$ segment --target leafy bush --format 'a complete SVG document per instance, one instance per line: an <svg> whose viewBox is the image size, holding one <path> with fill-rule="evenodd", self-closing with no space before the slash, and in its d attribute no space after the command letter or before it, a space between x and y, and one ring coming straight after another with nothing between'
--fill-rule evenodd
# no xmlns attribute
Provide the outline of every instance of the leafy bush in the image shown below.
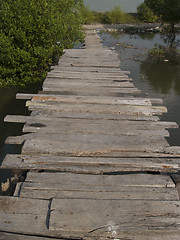
<svg viewBox="0 0 180 240"><path fill-rule="evenodd" d="M82 13L85 20L85 24L93 23L110 24L118 24L122 23L135 22L135 20L133 16L129 14L123 12L120 8L121 7L116 7L110 11L106 12L98 12L89 10L89 8L85 7L83 8L82 9Z"/></svg>
<svg viewBox="0 0 180 240"><path fill-rule="evenodd" d="M145 4L147 3L144 3L140 4L137 8L137 16L140 21L151 23L149 22L156 22L158 19L159 18L155 15L154 14L152 10Z"/></svg>
<svg viewBox="0 0 180 240"><path fill-rule="evenodd" d="M106 19L107 23L112 24L119 24L123 23L134 22L134 18L129 14L123 12L120 7L116 7L114 8L109 12L106 13Z"/></svg>
<svg viewBox="0 0 180 240"><path fill-rule="evenodd" d="M0 0L0 85L7 86L13 85L22 87L34 84L42 81L44 78L49 67L55 59L62 54L62 49L72 47L75 41L83 39L83 35L81 25L83 21L81 10L83 6L81 0L32 0Z"/></svg>

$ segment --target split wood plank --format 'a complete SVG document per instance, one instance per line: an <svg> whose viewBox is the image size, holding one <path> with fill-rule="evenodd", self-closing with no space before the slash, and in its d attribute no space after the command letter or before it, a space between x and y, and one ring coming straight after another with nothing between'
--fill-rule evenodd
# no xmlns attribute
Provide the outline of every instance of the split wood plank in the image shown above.
<svg viewBox="0 0 180 240"><path fill-rule="evenodd" d="M150 156L140 158L131 156L132 157L119 157L113 158L109 157L105 158L98 157L94 158L88 157L66 157L62 156L42 155L13 155L8 154L2 163L1 168L19 170L19 169L26 170L50 170L62 172L68 172L85 173L98 174L116 172L138 172L142 171L144 172L148 171L159 172L178 172L180 169L180 158L171 158L171 154L168 158L168 155L164 154L164 158L162 157L153 157L151 152ZM140 152L139 155L143 155Z"/></svg>

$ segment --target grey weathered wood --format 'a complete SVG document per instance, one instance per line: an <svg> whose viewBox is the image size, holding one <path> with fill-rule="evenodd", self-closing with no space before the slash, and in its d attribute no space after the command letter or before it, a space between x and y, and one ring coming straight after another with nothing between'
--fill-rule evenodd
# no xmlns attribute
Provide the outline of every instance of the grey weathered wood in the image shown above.
<svg viewBox="0 0 180 240"><path fill-rule="evenodd" d="M134 115L147 115L162 114L163 112L167 112L167 111L166 107L160 106L144 106L124 105L120 105L112 106L114 105L91 104L85 105L87 104L69 104L61 103L63 104L58 103L54 103L52 104L47 102L39 101L34 102L30 101L26 102L26 106L28 106L30 110L35 110L39 109L40 110L44 109L43 110L47 109L47 111L60 111L69 112L67 111L76 112L82 112L87 113L89 112L102 114L100 113L115 113L119 115L119 114Z"/></svg>
<svg viewBox="0 0 180 240"><path fill-rule="evenodd" d="M15 144L18 144L17 141L22 141L26 139L22 152L31 154L34 153L41 154L39 153L52 154L71 154L87 156L91 155L100 155L105 153L109 153L125 151L164 151L165 147L168 147L169 145L166 140L162 137L154 136L143 137L139 136L121 136L123 137L109 135L91 134L83 135L85 134L48 134L48 139L45 139L44 134L40 135L40 134L33 133L26 136L10 138L9 139L13 144L13 138Z"/></svg>
<svg viewBox="0 0 180 240"><path fill-rule="evenodd" d="M29 173L25 183L23 183L19 186L17 192L18 196L25 197L38 198L49 199L53 197L59 198L78 199L131 199L164 200L179 200L179 196L174 184L170 178L166 176L155 176L144 174L135 175L130 177L128 175L120 176L94 176L71 174L36 173Z"/></svg>
<svg viewBox="0 0 180 240"><path fill-rule="evenodd" d="M54 96L50 96L46 95L42 96L43 95L38 95L33 97L33 102L35 101L54 102L59 102L64 103L62 102L71 103L85 103L90 104L88 103L98 104L123 105L152 105L151 100L152 99L140 98L120 98L106 97L84 96Z"/></svg>
<svg viewBox="0 0 180 240"><path fill-rule="evenodd" d="M55 122L65 118L67 122L68 119L74 121L82 119L87 120L102 120L100 121L107 120L112 120L121 121L125 120L130 122L133 121L137 122L139 121L143 124L147 121L148 123L153 122L157 122L162 126L163 124L165 128L176 128L178 127L177 123L173 122L161 122L157 116L132 116L109 114L100 114L102 115L87 113L60 113L54 112L53 115L51 113L47 114L45 112L35 111L29 116L15 115L7 115L4 120L6 122L15 122L24 123L28 121L30 124L33 123L41 121L50 121Z"/></svg>
<svg viewBox="0 0 180 240"><path fill-rule="evenodd" d="M76 96L60 95L40 94L39 95L35 94L23 94L20 93L16 95L17 100L18 99L29 99L29 100L33 98L34 100L41 99L43 100L43 97L46 101L48 100L52 100L56 102L71 102L92 103L101 103L106 104L104 103L111 104L127 104L134 103L134 105L151 105L151 103L155 103L162 104L162 100L160 99L145 98L141 98L115 97L106 97L84 96Z"/></svg>
<svg viewBox="0 0 180 240"><path fill-rule="evenodd" d="M160 200L173 201L178 201L179 197L178 193L175 189L171 188L167 189L163 188L155 188L137 187L121 187L121 191L117 192L110 192L112 191L105 192L93 191L95 192L87 191L81 191L62 190L61 188L49 186L40 186L33 184L28 184L24 183L21 187L17 189L19 198L20 197L26 198L45 199L57 198L64 199L92 199L103 200L118 199L116 200L128 199L141 200L139 199L146 200L152 200L156 201Z"/></svg>
<svg viewBox="0 0 180 240"><path fill-rule="evenodd" d="M68 157L45 155L46 156L22 155L7 155L2 163L1 168L12 169L37 170L49 170L71 172L87 173L96 174L101 174L107 172L138 172L142 171L165 172L176 172L180 170L180 158L171 159L171 154L168 159L168 155L164 154L164 158L160 157L160 154L153 158L152 153L147 158L142 156L141 158L134 157L134 158L119 157L113 158L104 158L96 157L98 158L82 157ZM140 156L144 153L133 153ZM123 154L127 154L126 152Z"/></svg>
<svg viewBox="0 0 180 240"><path fill-rule="evenodd" d="M141 174L133 174L111 175L106 175L100 176L102 175L97 176L87 175L68 173L34 173L32 172L27 174L26 182L38 182L43 184L47 183L47 186L51 186L55 185L55 186L64 190L68 190L68 186L72 190L79 189L83 189L86 191L97 191L97 190L101 191L105 190L109 188L109 191L114 192L118 192L122 186L137 187L151 187L174 188L175 184L169 176L163 175Z"/></svg>
<svg viewBox="0 0 180 240"><path fill-rule="evenodd" d="M0 223L0 231L4 231L14 233L12 232L19 233L24 233L28 234L37 235L44 234L44 232L47 232L47 222L46 224L47 219L48 207L49 201L41 200L17 198L13 197L0 197L0 216L1 214Z"/></svg>
<svg viewBox="0 0 180 240"><path fill-rule="evenodd" d="M56 92L58 91L71 92L71 95L77 95L75 94L82 95L86 93L86 94L96 96L96 95L99 96L105 95L110 96L113 94L139 94L140 92L141 91L136 88L131 88L109 87L100 87L93 86L90 88L86 88L82 86L68 87L69 86L59 87L54 86L50 87L43 87L43 91Z"/></svg>
<svg viewBox="0 0 180 240"><path fill-rule="evenodd" d="M84 87L85 88L90 88L92 85L92 88L102 88L100 89L109 88L135 88L133 84L129 82L94 82L90 83L92 82L79 81L75 80L77 81L52 81L44 82L43 87L44 88L54 88L54 87L58 89L59 88L65 88L69 87L74 88L72 87L80 88Z"/></svg>
<svg viewBox="0 0 180 240"><path fill-rule="evenodd" d="M152 231L156 229L157 232L162 230L167 231L180 231L179 226L179 202L177 201L168 202L164 201L151 201L135 200L137 201L129 200L99 200L98 202L95 200L80 200L82 199L75 200L53 199L51 207L52 211L50 221L50 229L61 232L65 231L69 232L73 230L91 236L109 237L113 237L117 239L121 238L121 231L126 232L128 237L128 232L133 233L139 232L143 233ZM81 221L77 221L77 219L82 219ZM68 217L70 213L71 218ZM61 221L57 220L61 219Z"/></svg>

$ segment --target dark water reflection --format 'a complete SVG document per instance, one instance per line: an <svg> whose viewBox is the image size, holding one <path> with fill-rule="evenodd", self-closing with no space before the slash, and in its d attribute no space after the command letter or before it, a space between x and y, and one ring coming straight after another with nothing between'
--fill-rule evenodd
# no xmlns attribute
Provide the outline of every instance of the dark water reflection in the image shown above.
<svg viewBox="0 0 180 240"><path fill-rule="evenodd" d="M16 90L0 88L0 166L6 154L11 153L13 154L22 152L21 151L21 147L17 145L11 145L5 144L5 141L8 136L15 136L20 135L22 134L22 130L23 124L13 123L6 123L5 124L4 119L6 115L29 115L30 113L25 106L26 101L22 100L16 100L16 93L20 91ZM13 173L9 170L4 170L0 169L0 196L1 194L1 185L2 181L3 183L7 181L7 179L11 177Z"/></svg>
<svg viewBox="0 0 180 240"><path fill-rule="evenodd" d="M167 37L162 35L158 33L131 34L112 34L102 33L100 35L103 40L103 45L110 47L115 47L119 54L121 62L121 70L128 70L131 72L130 76L133 80L136 87L140 89L144 92L147 92L150 97L154 97L163 99L165 105L168 109L168 113L164 114L160 119L167 121L176 121L180 126L180 63L179 59L176 59L171 56L170 62L169 59L165 59L166 61L161 60L161 61L156 58L149 58L147 52L155 46L159 46L160 45L166 47L167 45ZM170 145L180 145L180 129L170 129L170 137L167 139ZM178 34L176 38L177 44L180 40L180 34ZM180 46L177 45L177 50L180 50Z"/></svg>

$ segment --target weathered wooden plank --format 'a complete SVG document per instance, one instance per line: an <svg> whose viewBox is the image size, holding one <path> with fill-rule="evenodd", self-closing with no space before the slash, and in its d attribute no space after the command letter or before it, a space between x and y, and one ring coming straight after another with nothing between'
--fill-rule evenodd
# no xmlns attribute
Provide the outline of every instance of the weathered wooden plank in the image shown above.
<svg viewBox="0 0 180 240"><path fill-rule="evenodd" d="M13 197L0 197L0 216L1 214L0 223L0 231L4 231L13 233L18 233L36 235L44 234L44 232L47 232L47 221L48 207L49 201L41 200L17 198Z"/></svg>
<svg viewBox="0 0 180 240"><path fill-rule="evenodd" d="M78 191L65 190L65 191L60 188L52 187L52 185L48 187L48 186L44 187L33 184L29 184L23 183L17 190L19 198L20 197L26 198L45 199L57 198L64 199L85 199L108 200L112 199L117 200L128 199L141 200L139 199L146 200L153 200L178 201L179 197L178 193L176 189L170 188L167 189L163 188L155 188L137 187L121 187L121 191L117 192L103 192L95 191L97 192L86 191L82 191L78 190Z"/></svg>
<svg viewBox="0 0 180 240"><path fill-rule="evenodd" d="M73 66L55 66L54 68L55 72L56 70L59 71L59 70L62 71L69 72L67 71L72 72L82 72L103 73L121 73L121 72L120 68L113 68L109 69L111 68L101 67L102 68L94 67L81 67L75 66L77 67Z"/></svg>
<svg viewBox="0 0 180 240"><path fill-rule="evenodd" d="M41 173L37 173L31 172L27 174L26 182L32 182L32 183L36 182L44 184L46 181L47 187L51 185L51 186L55 186L60 188L63 190L68 190L83 189L86 191L98 191L96 190L103 191L109 189L108 191L114 192L121 191L120 188L123 186L128 187L126 186L133 187L143 187L152 188L150 187L174 188L175 184L174 183L169 176L164 175L140 174L133 174L111 175L87 175L68 173L47 173L49 172Z"/></svg>
<svg viewBox="0 0 180 240"><path fill-rule="evenodd" d="M61 233L64 231L69 232L73 230L85 235L106 237L113 237L112 230L114 227L114 237L117 239L121 238L121 231L132 232L139 232L144 233L153 230L160 231L164 230L175 231L179 230L179 223L180 219L179 214L179 202L177 201L168 202L164 201L122 200L99 200L98 202L95 200L83 200L79 199L77 200L53 199L51 207L52 210L50 220L50 229ZM82 219L79 221L76 219ZM61 221L57 220L61 219Z"/></svg>
<svg viewBox="0 0 180 240"><path fill-rule="evenodd" d="M151 103L155 103L162 104L162 101L163 100L154 98L155 99L149 98L141 98L135 97L137 98L127 97L110 97L106 98L101 96L77 96L59 95L41 94L35 95L37 94L23 94L20 93L16 95L17 100L18 99L29 99L29 100L33 98L34 100L39 99L51 100L52 99L53 101L72 102L90 103L117 104L127 104L132 102L133 103L137 105L150 105Z"/></svg>
<svg viewBox="0 0 180 240"><path fill-rule="evenodd" d="M112 106L114 105L109 105L103 104L105 105L99 104L76 104L54 103L52 104L47 102L39 101L34 102L32 101L27 101L25 105L29 107L29 110L35 110L39 109L40 110L44 109L43 110L47 109L48 112L52 111L77 112L99 113L99 114L103 113L107 114L108 113L115 113L119 115L125 114L128 115L152 115L156 114L159 115L163 113L163 112L167 112L167 108L162 106L146 106L126 105L118 105Z"/></svg>
<svg viewBox="0 0 180 240"><path fill-rule="evenodd" d="M71 80L73 81L63 81L59 80L53 81L46 80L43 84L43 88L65 88L69 87L71 88L75 87L82 88L82 87L86 88L90 88L92 87L93 89L97 87L98 88L104 89L105 88L135 88L133 84L127 81L123 82L94 82L80 81L82 80L77 81Z"/></svg>
<svg viewBox="0 0 180 240"><path fill-rule="evenodd" d="M25 197L49 199L56 197L57 198L63 198L92 199L127 199L170 200L179 200L179 196L174 184L171 179L167 176L161 176L142 174L135 175L107 176L99 176L85 175L71 174L55 173L57 174L49 173L28 173L27 177L26 182L20 185L18 191L18 196Z"/></svg>
<svg viewBox="0 0 180 240"><path fill-rule="evenodd" d="M168 147L169 145L166 140L162 137L154 136L140 137L142 136L118 136L95 134L78 134L80 133L74 134L52 134L48 133L48 139L45 139L44 134L31 133L25 136L13 137L9 138L9 143L14 144L19 144L25 140L26 140L23 149L23 153L36 153L40 154L40 153L60 154L64 153L65 154L72 154L79 155L83 154L83 156L94 154L96 155L105 153L109 153L125 151L164 151L165 147Z"/></svg>
<svg viewBox="0 0 180 240"><path fill-rule="evenodd" d="M46 96L38 95L33 97L33 101L55 102L59 102L74 103L86 103L101 104L120 105L152 105L151 100L152 99L140 98L120 98L106 97L84 96L68 96L64 95L60 96L52 96L44 95Z"/></svg>
<svg viewBox="0 0 180 240"><path fill-rule="evenodd" d="M120 70L116 72L85 72L79 71L81 72L73 71L73 68L72 71L58 69L54 69L53 71L48 72L47 77L55 76L60 77L64 77L66 78L67 76L72 77L77 77L82 79L87 77L88 78L92 79L101 78L109 79L114 78L120 78L124 77L129 78L128 75L125 74L127 73Z"/></svg>
<svg viewBox="0 0 180 240"><path fill-rule="evenodd" d="M88 173L101 174L107 172L138 172L142 171L165 172L178 172L180 169L180 159L176 158L172 159L170 154L169 159L167 154L163 154L165 158L158 158L158 153L156 157L152 158L153 153L147 157L138 158L138 157L131 158L121 157L112 158L108 157L109 158L104 158L96 157L98 158L82 157L68 157L47 155L43 156L27 155L7 155L2 163L1 168L11 169L34 170L49 170L71 172ZM135 153L138 155L142 155L142 153Z"/></svg>
<svg viewBox="0 0 180 240"><path fill-rule="evenodd" d="M78 74L69 74L71 73L64 74L66 73L59 74L55 73L51 73L49 76L48 74L45 81L48 82L52 81L53 82L58 81L56 82L60 81L65 82L63 81L70 82L77 82L77 83L81 81L84 83L105 83L125 83L127 82L132 83L132 79L125 75L115 76L109 74L106 76L98 74L91 74L91 73L84 75L80 73Z"/></svg>
<svg viewBox="0 0 180 240"><path fill-rule="evenodd" d="M39 95L40 94L44 93L42 94L55 95L72 95L77 96L75 95L88 96L98 96L115 97L147 97L147 94L140 92L112 92L112 91L108 93L109 92L104 91L104 89L103 88L103 92L90 91L91 92L86 91L82 91L78 92L78 89L74 89L75 91L72 90L70 91L66 89L66 91L64 91L64 89L59 90L61 89L56 90L50 89L51 90L47 90L39 91Z"/></svg>
<svg viewBox="0 0 180 240"><path fill-rule="evenodd" d="M60 125L57 129L56 126L45 126L44 127L42 123L33 123L30 126L26 124L23 128L23 132L26 133L31 133L29 132L38 133L44 133L44 135L49 134L55 134L59 133L60 134L64 133L71 134L77 133L90 134L97 134L112 135L119 136L117 135L124 136L160 136L169 137L170 135L168 131L164 129L158 129L158 127L156 127L152 131L151 127L145 130L141 129L136 130L136 126L132 127L132 124L128 129L128 126L125 126L125 128L119 127L117 130L114 125L112 128L108 126L102 125L90 125L84 124L80 126L80 124L71 124L69 127L67 123ZM11 137L9 137L6 142L10 141Z"/></svg>
<svg viewBox="0 0 180 240"><path fill-rule="evenodd" d="M71 92L71 95L76 95L76 94L84 96L85 93L89 95L98 96L106 95L107 93L107 96L111 96L111 94L116 94L114 93L123 94L137 94L142 92L136 88L129 88L111 87L99 87L93 86L90 88L85 88L80 86L74 87L67 86L61 87L57 87L57 89L54 85L54 87L43 87L43 91L48 91L55 92L62 91L67 92Z"/></svg>
<svg viewBox="0 0 180 240"><path fill-rule="evenodd" d="M160 121L160 119L156 116L136 116L128 115L130 116L123 115L107 114L103 114L83 113L73 113L55 112L46 114L46 112L34 111L33 111L30 116L12 115L7 115L4 120L6 122L20 122L24 123L28 120L29 124L44 121L53 121L51 122L57 121L61 121L61 119L68 121L68 119L73 121L82 120L91 120L112 121L112 120L119 121L127 121L131 122L134 121L135 123L139 121L143 124L154 122L155 123L160 123L159 127L160 126L164 126L164 128L178 128L178 127L177 123L173 122L168 122Z"/></svg>

